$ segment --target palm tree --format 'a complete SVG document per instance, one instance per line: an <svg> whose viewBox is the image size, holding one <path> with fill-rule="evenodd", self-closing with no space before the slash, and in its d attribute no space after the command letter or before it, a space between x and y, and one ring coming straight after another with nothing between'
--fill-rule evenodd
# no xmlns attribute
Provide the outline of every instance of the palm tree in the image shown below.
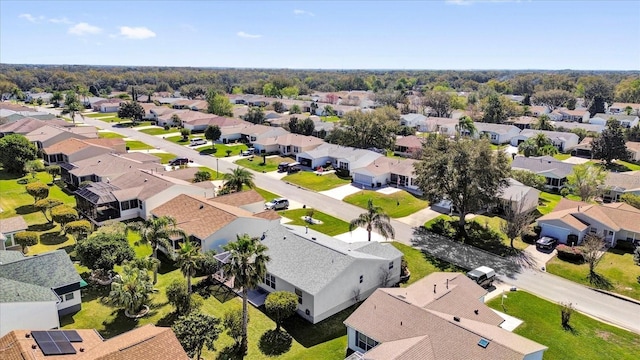
<svg viewBox="0 0 640 360"><path fill-rule="evenodd" d="M139 233L141 237L140 243L145 244L150 244L153 251L153 257L157 262L157 251L159 246L161 245L167 249L171 249L170 242L170 237L178 237L187 238L186 233L182 230L177 228L176 220L172 217L166 216L156 218L150 218L143 222L136 222L128 224L127 228L135 231ZM155 265L154 270L153 284L157 284L157 273L158 269Z"/></svg>
<svg viewBox="0 0 640 360"><path fill-rule="evenodd" d="M75 116L76 114L80 115L83 120L84 120L84 116L82 113L83 107L81 103L76 99L68 103L66 103L64 109L62 110L62 114L69 114L71 117L73 124L75 124Z"/></svg>
<svg viewBox="0 0 640 360"><path fill-rule="evenodd" d="M544 114L542 114L538 119L538 120L534 126L534 129L541 130L545 130L552 131L554 130L554 126L550 123L551 120L548 115Z"/></svg>
<svg viewBox="0 0 640 360"><path fill-rule="evenodd" d="M202 255L199 250L198 246L193 244L187 239L184 243L180 244L180 248L178 254L177 263L182 273L187 279L187 285L188 293L191 294L192 290L191 278L195 275L199 267L199 260L201 259Z"/></svg>
<svg viewBox="0 0 640 360"><path fill-rule="evenodd" d="M266 255L267 247L261 244L257 238L252 238L245 234L243 235L237 235L237 241L229 243L222 248L230 253L228 263L224 265L224 273L234 278L233 284L234 288L242 290L243 304L243 318L242 333L241 350L246 353L247 345L247 335L248 313L247 305L248 297L248 290L256 288L259 283L262 282L266 274L266 265L271 259Z"/></svg>
<svg viewBox="0 0 640 360"><path fill-rule="evenodd" d="M255 187L253 180L254 175L246 169L239 167L235 168L237 169L233 169L231 173L225 173L223 177L224 181L224 187L232 191L237 192L241 192L244 185L245 185L251 188Z"/></svg>
<svg viewBox="0 0 640 360"><path fill-rule="evenodd" d="M123 272L115 277L111 285L111 290L109 296L110 300L118 306L123 307L129 315L137 315L147 302L153 290L153 285L150 280L147 270L138 268L130 264L126 264L123 269Z"/></svg>
<svg viewBox="0 0 640 360"><path fill-rule="evenodd" d="M375 229L386 239L395 237L394 229L390 223L390 217L384 212L382 208L378 206L374 206L373 201L369 198L367 208L367 212L360 214L358 218L352 220L349 225L350 232L351 231L358 227L365 227L368 233L368 241L371 241L371 234L373 229Z"/></svg>
<svg viewBox="0 0 640 360"><path fill-rule="evenodd" d="M469 117L465 115L460 118L456 127L458 132L459 136L463 136L463 133L467 134L467 132L469 136L473 136L477 133L477 129L474 124L472 119Z"/></svg>

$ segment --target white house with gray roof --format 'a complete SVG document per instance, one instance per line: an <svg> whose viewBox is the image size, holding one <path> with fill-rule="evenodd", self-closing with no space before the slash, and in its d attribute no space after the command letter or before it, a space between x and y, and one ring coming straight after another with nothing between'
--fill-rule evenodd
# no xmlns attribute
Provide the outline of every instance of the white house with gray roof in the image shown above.
<svg viewBox="0 0 640 360"><path fill-rule="evenodd" d="M623 128L628 128L633 127L639 124L639 118L637 115L615 114L610 114L596 113L593 118L589 119L589 123L592 124L601 125L605 126L608 120L611 119L617 120Z"/></svg>
<svg viewBox="0 0 640 360"><path fill-rule="evenodd" d="M400 276L402 253L390 244L375 242L364 242L346 243L318 232L299 226L280 225L265 232L260 242L268 248L267 254L270 258L267 267L267 275L259 287L267 292L278 291L288 291L298 295L298 314L303 318L315 324L368 297L379 287L393 286L399 282Z"/></svg>
<svg viewBox="0 0 640 360"><path fill-rule="evenodd" d="M304 166L315 168L331 163L334 168L347 170L351 173L353 169L367 166L383 155L373 151L325 143L312 150L300 153L296 155L296 160Z"/></svg>
<svg viewBox="0 0 640 360"><path fill-rule="evenodd" d="M520 129L514 125L500 124L490 123L474 122L477 132L476 137L485 136L489 139L491 143L497 145L509 143L512 139L520 133Z"/></svg>
<svg viewBox="0 0 640 360"><path fill-rule="evenodd" d="M573 133L541 130L526 129L521 131L519 135L512 138L510 144L516 146L530 138L534 137L540 133L544 134L553 144L561 152L567 152L577 146L579 142L579 136Z"/></svg>
<svg viewBox="0 0 640 360"><path fill-rule="evenodd" d="M511 164L512 169L529 171L545 177L547 181L546 187L551 189L558 190L562 189L567 180L566 177L573 172L574 164L565 163L549 156L535 157L516 156L513 160Z"/></svg>

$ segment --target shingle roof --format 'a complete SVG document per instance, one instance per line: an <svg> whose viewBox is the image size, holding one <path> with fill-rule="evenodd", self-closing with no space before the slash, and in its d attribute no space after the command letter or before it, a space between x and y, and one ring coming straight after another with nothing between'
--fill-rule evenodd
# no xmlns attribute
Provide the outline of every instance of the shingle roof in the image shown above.
<svg viewBox="0 0 640 360"><path fill-rule="evenodd" d="M424 143L424 138L420 138L414 135L409 135L411 136L398 137L396 140L396 146L401 146L409 148L421 148L423 143Z"/></svg>
<svg viewBox="0 0 640 360"><path fill-rule="evenodd" d="M513 201L518 201L526 196L529 192L535 192L539 193L539 190L533 188L525 185L513 179L509 178L508 180L509 184L508 186L504 188L502 192L498 197L504 200Z"/></svg>
<svg viewBox="0 0 640 360"><path fill-rule="evenodd" d="M536 157L532 157L516 156L511 163L511 168L516 169L527 170L538 174L543 173L550 172L554 174L559 178L563 178L573 172L574 164L565 163L548 156Z"/></svg>
<svg viewBox="0 0 640 360"><path fill-rule="evenodd" d="M570 200L562 199L551 213L545 215L539 218L538 221L559 221L569 226L578 230L585 230L590 224L583 218L587 217L593 219L615 231L625 230L640 233L640 210L626 204L615 203L602 205L590 204L579 202L571 202Z"/></svg>
<svg viewBox="0 0 640 360"><path fill-rule="evenodd" d="M29 302L52 301L58 301L59 299L53 291L49 288L37 285L17 281L6 278L0 277L0 297L0 303L19 302Z"/></svg>
<svg viewBox="0 0 640 360"><path fill-rule="evenodd" d="M4 219L0 219L0 233L10 233L25 230L29 227L26 222L22 216L18 215L13 217Z"/></svg>
<svg viewBox="0 0 640 360"><path fill-rule="evenodd" d="M42 120L30 117L26 117L0 126L0 133L9 133L26 134L37 129L46 125L51 125L53 126L64 127L69 125L66 121L60 119L48 120Z"/></svg>
<svg viewBox="0 0 640 360"><path fill-rule="evenodd" d="M109 153L82 160L73 163L73 169L69 171L72 174L79 177L91 175L102 176L118 176L127 172L139 169L154 169L164 171L164 167L158 163L144 163L130 159L126 157Z"/></svg>
<svg viewBox="0 0 640 360"><path fill-rule="evenodd" d="M640 190L640 171L629 172L617 173L609 172L605 181L605 187L610 188L617 191L633 191Z"/></svg>
<svg viewBox="0 0 640 360"><path fill-rule="evenodd" d="M244 205L247 205L259 202L264 202L265 200L259 193L254 190L247 191L243 191L220 196L214 198L208 199L212 202L236 206L240 207Z"/></svg>
<svg viewBox="0 0 640 360"><path fill-rule="evenodd" d="M78 283L82 281L69 256L63 249L27 257L0 265L0 277L6 278L25 283L41 286L48 288L54 289L68 285Z"/></svg>
<svg viewBox="0 0 640 360"><path fill-rule="evenodd" d="M478 132L494 132L498 134L507 134L510 132L514 132L519 133L520 129L513 125L501 124L490 123L474 122L474 124Z"/></svg>
<svg viewBox="0 0 640 360"><path fill-rule="evenodd" d="M125 144L124 139L88 139L84 140L73 138L69 138L56 143L44 149L47 154L57 154L59 153L69 155L90 147L95 147L107 149L115 152L117 146L121 146Z"/></svg>

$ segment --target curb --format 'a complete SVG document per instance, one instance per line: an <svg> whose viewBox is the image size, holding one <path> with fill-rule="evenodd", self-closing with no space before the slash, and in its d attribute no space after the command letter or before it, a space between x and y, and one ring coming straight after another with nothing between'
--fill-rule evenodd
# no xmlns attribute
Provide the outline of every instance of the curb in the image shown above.
<svg viewBox="0 0 640 360"><path fill-rule="evenodd" d="M591 287L586 287L594 291L607 295L632 303L639 305L640 305L640 301L637 300L632 298L615 293L604 290Z"/></svg>

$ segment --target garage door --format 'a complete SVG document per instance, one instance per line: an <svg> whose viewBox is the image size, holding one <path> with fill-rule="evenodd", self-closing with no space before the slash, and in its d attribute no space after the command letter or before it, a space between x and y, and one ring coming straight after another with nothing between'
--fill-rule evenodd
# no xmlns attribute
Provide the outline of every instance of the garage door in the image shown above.
<svg viewBox="0 0 640 360"><path fill-rule="evenodd" d="M567 238L570 233L570 231L568 230L553 226L546 226L543 224L541 224L541 236L548 236L556 238L561 243L565 243L567 242Z"/></svg>
<svg viewBox="0 0 640 360"><path fill-rule="evenodd" d="M361 184L367 186L371 186L373 179L371 176L369 176L362 174L357 173L355 174L354 175L354 183L356 183Z"/></svg>

